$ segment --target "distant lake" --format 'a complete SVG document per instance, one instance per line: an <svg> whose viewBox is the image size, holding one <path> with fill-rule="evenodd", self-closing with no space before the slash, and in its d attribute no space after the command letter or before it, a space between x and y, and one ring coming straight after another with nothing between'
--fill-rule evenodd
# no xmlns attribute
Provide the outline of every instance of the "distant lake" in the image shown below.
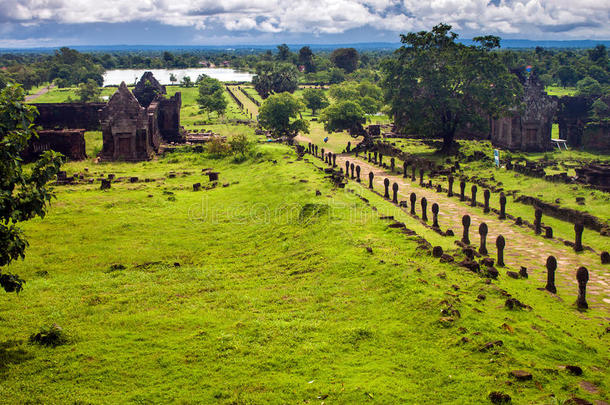
<svg viewBox="0 0 610 405"><path fill-rule="evenodd" d="M189 69L126 69L108 70L104 75L104 86L111 85L119 85L123 80L128 85L132 85L136 83L146 71L151 71L156 79L163 85L171 85L170 74L174 74L178 80L177 85L185 76L189 76L194 83L199 75L204 74L224 82L232 81L251 82L253 74L238 71L228 68L191 68Z"/></svg>

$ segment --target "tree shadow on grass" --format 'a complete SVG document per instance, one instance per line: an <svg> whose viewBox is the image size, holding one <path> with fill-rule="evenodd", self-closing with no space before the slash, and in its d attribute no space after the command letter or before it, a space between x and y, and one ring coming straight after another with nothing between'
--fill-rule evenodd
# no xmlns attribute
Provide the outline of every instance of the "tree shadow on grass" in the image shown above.
<svg viewBox="0 0 610 405"><path fill-rule="evenodd" d="M20 340L8 340L0 343L0 375L5 375L8 369L11 364L19 364L29 360L33 358L33 354L29 352L23 348L24 341Z"/></svg>

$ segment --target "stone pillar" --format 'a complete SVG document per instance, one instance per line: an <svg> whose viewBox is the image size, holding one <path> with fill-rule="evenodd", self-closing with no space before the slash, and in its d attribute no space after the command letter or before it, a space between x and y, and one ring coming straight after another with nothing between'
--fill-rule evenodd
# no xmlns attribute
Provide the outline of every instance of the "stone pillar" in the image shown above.
<svg viewBox="0 0 610 405"><path fill-rule="evenodd" d="M553 239L553 231L552 227L548 226L546 227L545 228L545 238Z"/></svg>
<svg viewBox="0 0 610 405"><path fill-rule="evenodd" d="M448 180L448 197L452 197L453 195L453 189L454 177L451 175L449 175Z"/></svg>
<svg viewBox="0 0 610 405"><path fill-rule="evenodd" d="M357 166L356 167L356 179L359 184L361 181L360 175L361 169L359 165Z"/></svg>
<svg viewBox="0 0 610 405"><path fill-rule="evenodd" d="M308 145L308 150L311 155L312 153L312 144L310 141Z"/></svg>
<svg viewBox="0 0 610 405"><path fill-rule="evenodd" d="M506 205L506 197L504 193L502 191L499 198L500 208L500 210L499 219L503 220L506 219L506 215L505 211Z"/></svg>
<svg viewBox="0 0 610 405"><path fill-rule="evenodd" d="M504 262L504 258L505 238L501 235L499 235L496 240L497 256L497 266L501 267L505 266Z"/></svg>
<svg viewBox="0 0 610 405"><path fill-rule="evenodd" d="M403 164L403 178L407 178L407 174L408 164L409 163L405 162Z"/></svg>
<svg viewBox="0 0 610 405"><path fill-rule="evenodd" d="M383 166L383 156L381 152L379 152L379 165L382 166Z"/></svg>
<svg viewBox="0 0 610 405"><path fill-rule="evenodd" d="M542 210L540 209L536 209L535 212L535 218L534 222L535 230L535 234L537 235L541 234L541 226Z"/></svg>
<svg viewBox="0 0 610 405"><path fill-rule="evenodd" d="M375 188L373 186L374 173L372 172L371 172L369 174L369 188L371 189Z"/></svg>
<svg viewBox="0 0 610 405"><path fill-rule="evenodd" d="M416 181L416 169L415 164L413 167L412 165L411 181L414 182Z"/></svg>
<svg viewBox="0 0 610 405"><path fill-rule="evenodd" d="M437 203L433 203L431 209L433 216L433 227L438 229L439 228L440 228L438 221L438 219L439 207Z"/></svg>
<svg viewBox="0 0 610 405"><path fill-rule="evenodd" d="M374 151L373 162L376 163L377 163L377 151Z"/></svg>
<svg viewBox="0 0 610 405"><path fill-rule="evenodd" d="M397 196L399 187L397 183L393 183L392 188L393 192L393 196L392 201L397 204L398 203Z"/></svg>
<svg viewBox="0 0 610 405"><path fill-rule="evenodd" d="M464 215L462 219L463 229L463 231L462 242L466 244L470 244L469 235L469 228L471 223L471 219L469 215Z"/></svg>
<svg viewBox="0 0 610 405"><path fill-rule="evenodd" d="M583 250L582 241L582 235L584 230L584 226L583 223L577 223L574 225L575 235L575 243L574 250L578 252L582 251Z"/></svg>
<svg viewBox="0 0 610 405"><path fill-rule="evenodd" d="M460 201L464 201L465 199L465 189L466 185L465 181L462 180L460 183Z"/></svg>
<svg viewBox="0 0 610 405"><path fill-rule="evenodd" d="M318 154L318 146L316 145L314 145L314 156L317 156Z"/></svg>
<svg viewBox="0 0 610 405"><path fill-rule="evenodd" d="M486 246L486 239L488 232L488 227L485 223L481 223L479 227L480 241L479 253L482 255L487 255L488 253Z"/></svg>
<svg viewBox="0 0 610 405"><path fill-rule="evenodd" d="M487 189L485 189L484 192L484 213L489 213L490 211L489 203L490 197L490 191Z"/></svg>
<svg viewBox="0 0 610 405"><path fill-rule="evenodd" d="M371 162L371 153L369 150L368 155L368 162Z"/></svg>
<svg viewBox="0 0 610 405"><path fill-rule="evenodd" d="M415 208L416 198L417 198L415 193L413 191L410 195L411 209L410 213L413 215L416 215Z"/></svg>
<svg viewBox="0 0 610 405"><path fill-rule="evenodd" d="M557 268L557 259L553 256L549 256L546 263L547 273L547 283L545 289L550 292L555 294L557 291L555 284L555 272Z"/></svg>
<svg viewBox="0 0 610 405"><path fill-rule="evenodd" d="M323 148L321 148L321 153L320 158L323 160L325 157L325 149Z"/></svg>
<svg viewBox="0 0 610 405"><path fill-rule="evenodd" d="M351 171L351 179L354 179L355 178L354 173L355 167L354 163L351 163L350 167Z"/></svg>
<svg viewBox="0 0 610 405"><path fill-rule="evenodd" d="M476 197L477 191L478 189L476 185L473 185L471 188L471 205L472 207L476 207Z"/></svg>
<svg viewBox="0 0 610 405"><path fill-rule="evenodd" d="M348 153L351 151L351 142L348 141L346 149Z"/></svg>
<svg viewBox="0 0 610 405"><path fill-rule="evenodd" d="M577 307L580 309L588 309L588 304L586 300L586 286L589 279L589 275L588 270L584 267L580 267L577 271L576 277L578 282L578 290Z"/></svg>
<svg viewBox="0 0 610 405"><path fill-rule="evenodd" d="M350 163L351 162L347 161L345 163L345 173L346 177L349 177L349 173Z"/></svg>
<svg viewBox="0 0 610 405"><path fill-rule="evenodd" d="M395 158L393 157L391 157L390 162L391 169L391 173L394 173L395 165Z"/></svg>
<svg viewBox="0 0 610 405"><path fill-rule="evenodd" d="M388 199L390 198L389 191L389 186L390 182L388 178L385 178L384 181L385 192L384 193L384 198Z"/></svg>
<svg viewBox="0 0 610 405"><path fill-rule="evenodd" d="M336 167L336 155L334 152L332 155L332 162L333 168Z"/></svg>
<svg viewBox="0 0 610 405"><path fill-rule="evenodd" d="M420 175L420 186L424 186L424 176L425 170L422 168L421 168L419 173Z"/></svg>
<svg viewBox="0 0 610 405"><path fill-rule="evenodd" d="M423 196L420 202L422 211L422 220L426 222L428 221L427 212L427 199L424 197Z"/></svg>

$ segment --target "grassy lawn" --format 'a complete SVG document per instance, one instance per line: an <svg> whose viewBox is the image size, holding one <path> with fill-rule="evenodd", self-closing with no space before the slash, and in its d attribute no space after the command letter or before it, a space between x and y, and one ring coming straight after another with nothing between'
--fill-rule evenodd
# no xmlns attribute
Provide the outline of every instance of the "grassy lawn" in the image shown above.
<svg viewBox="0 0 610 405"><path fill-rule="evenodd" d="M577 91L576 87L569 87L551 86L547 86L545 89L548 95L553 96L572 96L576 95Z"/></svg>
<svg viewBox="0 0 610 405"><path fill-rule="evenodd" d="M115 183L109 191L99 191L99 184L57 187L57 198L46 218L23 224L31 245L24 260L8 268L28 280L21 295L5 294L0 307L2 401L13 403L358 403L486 403L489 391L505 391L518 404L553 404L573 396L609 401L607 313L593 308L585 316L573 309L574 291L560 292L560 301L534 288L536 283L504 277L488 285L478 276L421 252L415 239L390 228L380 215L392 215L417 232L420 224L360 186L347 185L380 209L374 212L352 193L333 188L322 172L295 157L292 151L281 145L264 145L246 162L236 164L232 158L214 159L204 154L176 153L151 162L94 164L90 161L66 164L68 174L84 171L94 178L102 174L148 178L151 182ZM68 345L48 348L26 343L29 335L54 322L61 326L70 338ZM201 169L208 167L220 172L221 187L193 193L192 183L209 184ZM534 308L530 311L510 311L504 308L503 289ZM516 382L507 373L520 368L532 372L534 381ZM432 244L451 248L450 241L430 232L425 234ZM576 378L561 368L569 363L582 367L585 375ZM591 394L578 387L583 379L596 385L602 393ZM504 344L482 352L484 344L501 340Z"/></svg>

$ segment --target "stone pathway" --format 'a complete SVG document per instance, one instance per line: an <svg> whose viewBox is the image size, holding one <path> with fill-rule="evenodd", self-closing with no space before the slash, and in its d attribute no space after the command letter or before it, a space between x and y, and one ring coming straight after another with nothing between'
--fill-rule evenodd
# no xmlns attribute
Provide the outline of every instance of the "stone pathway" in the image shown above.
<svg viewBox="0 0 610 405"><path fill-rule="evenodd" d="M500 220L494 213L484 214L481 209L472 207L456 199L448 197L446 193L439 193L429 188L420 187L417 181L412 183L410 177L404 178L398 173L392 174L361 157L357 158L351 155L337 155L337 168L344 168L346 160L361 167L362 186L367 188L369 171L374 173L374 189L383 193L384 187L383 182L386 177L390 180L390 195L392 194L391 185L395 182L399 185L398 200L409 200L410 192L415 192L417 196L416 211L419 217L421 213L420 198L425 197L428 202L428 216L430 225L432 220L431 205L436 202L440 208L438 219L441 230L452 229L457 240L461 240L462 230L462 216L467 214L471 217L470 236L471 244L478 248L480 241L478 230L480 224L484 222L488 225L487 247L490 257L497 258L495 242L497 236L501 234L506 240L504 259L506 266L517 272L521 266L527 267L531 280L535 280L536 287L543 287L546 283L546 259L551 255L556 257L558 264L556 275L556 284L559 296L567 300L575 300L577 293L576 271L581 266L585 266L589 271L590 278L587 287L587 298L590 305L610 311L610 273L600 263L599 255L588 251L577 253L557 240L548 240L534 234L533 230L515 225L511 220ZM306 144L311 141L300 135L297 140ZM454 189L459 191L459 183ZM407 212L411 210L402 208Z"/></svg>
<svg viewBox="0 0 610 405"><path fill-rule="evenodd" d="M39 97L48 92L52 89L55 88L55 84L51 84L50 86L45 87L41 89L36 93L32 95L29 95L25 97L25 101L28 102L32 101Z"/></svg>
<svg viewBox="0 0 610 405"><path fill-rule="evenodd" d="M258 115L258 107L247 97L243 94L241 90L238 89L238 86L229 86L229 87L236 97L241 101L244 106L244 112L249 116L251 113L254 120Z"/></svg>

